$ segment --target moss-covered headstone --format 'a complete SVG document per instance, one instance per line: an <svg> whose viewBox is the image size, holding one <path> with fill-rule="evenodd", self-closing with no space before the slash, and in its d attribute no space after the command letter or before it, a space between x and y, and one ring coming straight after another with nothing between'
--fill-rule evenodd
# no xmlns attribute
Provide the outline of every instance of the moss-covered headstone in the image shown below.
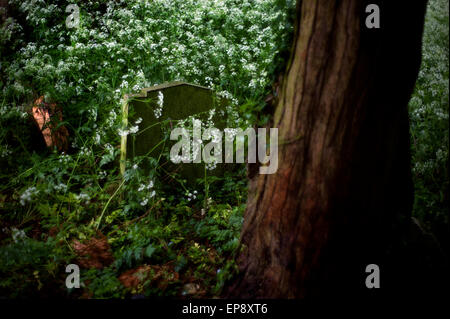
<svg viewBox="0 0 450 319"><path fill-rule="evenodd" d="M123 109L124 123L128 128L128 133L122 139L122 151L126 147L126 159L133 159L138 156L146 155L158 160L165 170L179 173L189 184L193 184L197 178L203 178L205 171L205 166L203 162L198 164L188 163L173 164L162 156L164 150L170 149L177 141L171 141L168 137L170 130L179 125L179 121L187 119L192 116L205 122L212 120L216 128L223 129L226 123L218 110L225 108L227 101L216 97L213 91L208 88L182 82L172 82L143 89L139 94L129 95ZM217 175L223 173L223 166L219 163L216 168L208 171L208 174ZM148 166L144 160L142 167L148 170ZM215 110L213 117L211 110ZM138 132L135 131L138 126Z"/></svg>

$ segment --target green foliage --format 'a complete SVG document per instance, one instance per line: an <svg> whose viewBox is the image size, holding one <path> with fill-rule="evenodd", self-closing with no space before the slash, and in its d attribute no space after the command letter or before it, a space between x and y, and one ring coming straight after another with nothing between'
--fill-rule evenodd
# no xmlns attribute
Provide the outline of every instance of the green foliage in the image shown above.
<svg viewBox="0 0 450 319"><path fill-rule="evenodd" d="M120 134L123 134L120 114L123 95L166 81L180 80L210 87L232 102L228 120L235 127L267 122L265 98L272 91L271 84L282 69L290 43L295 0L237 0L73 1L56 1L10 0L12 16L0 26L0 258L0 297L43 295L82 296L74 289L68 291L64 284L65 266L77 261L73 241L87 242L100 233L105 235L115 261L102 269L81 269L82 292L93 298L122 298L138 293L147 296L182 296L185 283L199 283L207 298L219 294L225 282L236 273L236 258L247 193L245 167L237 164L222 177L209 176L208 172L192 187L176 173L168 173L158 159L144 156L128 162L124 178L119 177ZM447 223L448 189L448 16L448 1L432 0L429 6L424 46L424 61L414 96L410 104L412 147L416 190L415 215L434 223ZM33 126L29 113L33 100L43 95L47 102L56 102L63 110L64 125L69 129L69 148L66 153L46 149ZM145 265L152 269L150 277L135 288L126 288L118 278L126 272ZM65 7L70 3L77 3L82 11L80 28L67 29ZM167 148L159 159L168 160ZM162 266L160 273L150 266ZM133 125L127 132L135 135Z"/></svg>
<svg viewBox="0 0 450 319"><path fill-rule="evenodd" d="M195 1L191 0L155 1L56 1L52 2L11 0L9 4L13 17L4 21L0 30L0 162L2 169L0 176L0 204L2 233L0 252L6 260L2 269L2 296L36 292L36 287L25 283L37 281L33 271L38 269L43 290L57 280L42 271L43 265L52 265L62 273L67 262L76 262L73 241L87 242L99 232L105 235L114 255L114 263L105 269L81 270L82 286L89 296L100 298L122 297L132 292L119 285L118 278L123 272L144 265L172 265L182 282L203 282L208 296L221 284L216 269L225 269L237 245L246 195L245 173L241 164L221 179L206 174L193 188L175 174L168 174L157 159L143 156L128 162L123 181L118 175L118 162L121 127L120 110L123 94L137 92L142 88L167 81L180 80L211 87L232 102L230 121L236 127L251 123L264 105L263 101L282 59L277 54L289 47L294 1L287 1L282 7L278 1ZM65 154L42 147L28 112L35 98L42 95L49 102L56 102L63 110L63 123L69 130L69 149ZM64 10L69 3L77 3L81 11L80 28L68 29L64 23L68 15ZM180 295L182 285L175 283L165 290L150 285L139 292L149 295ZM12 226L30 236L37 233L36 239L28 239L21 244L8 243ZM54 294L67 294L64 283L59 281ZM160 158L168 160L167 148ZM81 296L72 290L69 296Z"/></svg>
<svg viewBox="0 0 450 319"><path fill-rule="evenodd" d="M44 286L44 282L50 282L58 280L59 269L66 261L58 244L53 238L49 238L45 241L40 241L29 238L19 231L15 230L13 234L14 241L0 248L0 278L3 278L0 282L0 293L4 294L12 288L14 288L11 292L11 297L19 297L32 296L33 292L40 292Z"/></svg>
<svg viewBox="0 0 450 319"><path fill-rule="evenodd" d="M448 13L449 5L447 0L431 0L428 5L423 42L422 65L414 94L410 102L410 113L413 174L415 189L415 200L413 214L425 222L440 235L443 242L448 240L448 223L449 183L448 167L449 151L449 17Z"/></svg>
<svg viewBox="0 0 450 319"><path fill-rule="evenodd" d="M122 298L125 294L124 288L121 283L118 279L115 271L113 267L109 267L102 270L96 269L90 269L84 273L81 279L86 284L88 293L90 297L98 299L113 298Z"/></svg>
<svg viewBox="0 0 450 319"><path fill-rule="evenodd" d="M245 205L231 207L229 204L213 205L207 216L199 222L195 223L195 229L200 238L205 238L217 249L219 253L228 253L233 252L237 248L239 235L243 220L243 212L245 209Z"/></svg>

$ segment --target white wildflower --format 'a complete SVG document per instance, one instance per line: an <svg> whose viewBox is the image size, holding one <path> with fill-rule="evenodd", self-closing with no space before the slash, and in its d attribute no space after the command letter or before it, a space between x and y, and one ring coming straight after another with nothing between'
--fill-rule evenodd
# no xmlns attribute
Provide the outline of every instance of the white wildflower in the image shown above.
<svg viewBox="0 0 450 319"><path fill-rule="evenodd" d="M14 227L11 229L12 237L15 243L17 243L20 239L24 239L26 236L24 230L18 230L18 229Z"/></svg>
<svg viewBox="0 0 450 319"><path fill-rule="evenodd" d="M144 200L140 202L141 207L142 206L146 206L148 203L148 198L145 198Z"/></svg>
<svg viewBox="0 0 450 319"><path fill-rule="evenodd" d="M34 186L26 189L22 195L20 197L20 204L24 207L27 202L31 202L33 196L37 195L39 191Z"/></svg>
<svg viewBox="0 0 450 319"><path fill-rule="evenodd" d="M132 127L131 127L129 131L131 134L134 134L138 132L139 128L139 126L137 125Z"/></svg>

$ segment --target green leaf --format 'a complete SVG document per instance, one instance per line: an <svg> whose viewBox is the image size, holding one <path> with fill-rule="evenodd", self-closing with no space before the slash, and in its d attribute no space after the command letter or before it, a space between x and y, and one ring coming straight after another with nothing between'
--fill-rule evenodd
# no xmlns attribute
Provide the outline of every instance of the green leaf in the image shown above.
<svg viewBox="0 0 450 319"><path fill-rule="evenodd" d="M149 258L151 257L156 249L157 248L155 248L150 244L149 244L146 249L145 252L145 256Z"/></svg>

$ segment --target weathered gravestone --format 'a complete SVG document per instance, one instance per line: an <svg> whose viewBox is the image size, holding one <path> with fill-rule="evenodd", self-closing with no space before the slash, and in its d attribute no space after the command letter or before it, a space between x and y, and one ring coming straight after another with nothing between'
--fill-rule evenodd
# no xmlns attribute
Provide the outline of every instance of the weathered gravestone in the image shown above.
<svg viewBox="0 0 450 319"><path fill-rule="evenodd" d="M160 157L164 146L169 148L177 142L167 139L164 143L164 130L176 128L178 121L193 116L204 123L211 117L210 110L217 110L212 118L214 126L223 131L225 127L224 113L218 111L225 108L228 100L218 98L211 89L200 86L182 82L172 82L143 89L141 93L128 95L128 103L124 106L123 113L124 119L130 131L133 131L133 125L139 125L137 133L131 132L122 139L122 150L126 146L126 158L133 159L137 156L147 155L159 160L159 164L169 171L179 173L189 184L193 184L197 178L203 178L205 173L205 163L186 163L174 164ZM208 170L207 175L223 175L224 164L218 164L215 169ZM142 168L148 169L144 161Z"/></svg>

